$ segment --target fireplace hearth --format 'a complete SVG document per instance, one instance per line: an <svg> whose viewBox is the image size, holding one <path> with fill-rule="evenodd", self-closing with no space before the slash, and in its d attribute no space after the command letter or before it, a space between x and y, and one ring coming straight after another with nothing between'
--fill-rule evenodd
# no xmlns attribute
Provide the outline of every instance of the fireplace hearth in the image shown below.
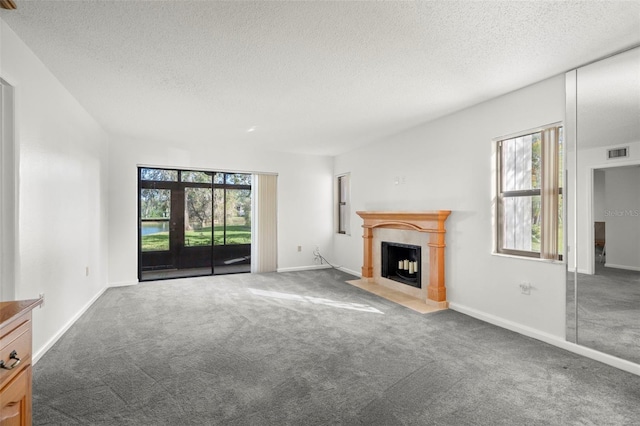
<svg viewBox="0 0 640 426"><path fill-rule="evenodd" d="M413 245L382 241L381 246L381 276L388 279L417 288L421 288L421 247Z"/></svg>

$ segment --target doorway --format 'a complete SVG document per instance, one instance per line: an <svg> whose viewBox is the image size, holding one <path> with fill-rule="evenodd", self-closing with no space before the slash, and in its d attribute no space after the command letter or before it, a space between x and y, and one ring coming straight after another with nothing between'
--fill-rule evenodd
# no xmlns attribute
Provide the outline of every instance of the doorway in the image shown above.
<svg viewBox="0 0 640 426"><path fill-rule="evenodd" d="M16 296L15 272L17 227L17 169L15 139L14 87L10 85L4 80L0 78L0 250L2 254L0 261L0 302L14 300Z"/></svg>
<svg viewBox="0 0 640 426"><path fill-rule="evenodd" d="M590 264L592 268L591 273L598 275L603 274L604 268L612 268L625 270L640 271L640 258L638 254L640 238L640 196L637 189L640 184L640 164L622 165L593 169L592 198L593 242L594 252Z"/></svg>
<svg viewBox="0 0 640 426"><path fill-rule="evenodd" d="M139 167L138 171L139 193L139 281L145 281L222 274L250 272L251 258L251 174Z"/></svg>

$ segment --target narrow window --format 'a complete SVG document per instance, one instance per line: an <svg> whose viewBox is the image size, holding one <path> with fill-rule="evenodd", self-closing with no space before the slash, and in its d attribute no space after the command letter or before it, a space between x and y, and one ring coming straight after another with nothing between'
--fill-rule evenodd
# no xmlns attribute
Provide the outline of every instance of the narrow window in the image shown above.
<svg viewBox="0 0 640 426"><path fill-rule="evenodd" d="M497 226L497 251L501 253L548 259L561 259L563 243L562 208L562 127L553 125L507 139L497 140L498 179Z"/></svg>
<svg viewBox="0 0 640 426"><path fill-rule="evenodd" d="M350 187L349 174L343 175L337 177L337 199L338 233L343 234L350 234L350 225L349 221L350 211L350 205L349 201L350 195Z"/></svg>

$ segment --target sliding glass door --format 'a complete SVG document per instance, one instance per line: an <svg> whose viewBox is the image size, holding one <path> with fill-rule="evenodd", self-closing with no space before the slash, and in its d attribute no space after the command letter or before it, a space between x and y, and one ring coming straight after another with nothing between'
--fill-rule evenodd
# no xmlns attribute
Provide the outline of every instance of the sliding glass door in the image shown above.
<svg viewBox="0 0 640 426"><path fill-rule="evenodd" d="M214 269L216 274L240 272L250 272L251 258L251 175L247 174L225 173L216 173L214 177L214 214L215 222L214 245Z"/></svg>
<svg viewBox="0 0 640 426"><path fill-rule="evenodd" d="M250 272L251 233L251 175L213 172L139 168L139 277L140 281L207 275L215 273Z"/></svg>

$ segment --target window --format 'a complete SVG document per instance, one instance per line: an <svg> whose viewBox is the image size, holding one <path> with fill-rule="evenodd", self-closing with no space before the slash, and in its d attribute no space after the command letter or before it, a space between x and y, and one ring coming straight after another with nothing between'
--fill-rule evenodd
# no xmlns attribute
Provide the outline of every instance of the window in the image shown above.
<svg viewBox="0 0 640 426"><path fill-rule="evenodd" d="M226 246L246 244L251 244L251 190L252 174L228 173L219 172L214 174L214 221L215 225L214 244L220 246Z"/></svg>
<svg viewBox="0 0 640 426"><path fill-rule="evenodd" d="M178 179L178 170L170 170L150 168L140 168L140 180L145 181L165 181L176 182Z"/></svg>
<svg viewBox="0 0 640 426"><path fill-rule="evenodd" d="M337 207L338 227L337 232L341 234L350 234L350 223L349 225L350 208L349 203L350 185L349 174L343 175L337 177Z"/></svg>
<svg viewBox="0 0 640 426"><path fill-rule="evenodd" d="M551 125L513 137L497 140L497 227L497 252L502 253L546 259L562 259L563 236L562 207L563 201L562 178L562 126Z"/></svg>

